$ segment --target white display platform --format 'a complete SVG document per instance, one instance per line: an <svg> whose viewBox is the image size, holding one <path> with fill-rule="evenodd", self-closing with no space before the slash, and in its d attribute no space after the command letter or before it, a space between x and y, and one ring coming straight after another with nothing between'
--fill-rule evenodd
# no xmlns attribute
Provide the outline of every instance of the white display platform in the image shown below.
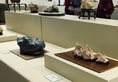
<svg viewBox="0 0 118 82"><path fill-rule="evenodd" d="M64 16L57 17L45 16L41 16L42 18L42 36L43 40L47 41L48 42L65 48L69 48L74 47L77 42L84 47L87 45L91 46L92 49L96 52L101 52L106 55L113 58L118 59L118 54L117 56L118 50L118 38L115 37L118 37L118 20L112 20L96 18L97 19L89 19L91 20L85 19L78 19L78 17L76 16L66 15Z"/></svg>
<svg viewBox="0 0 118 82"><path fill-rule="evenodd" d="M15 41L11 41L11 42L0 43L0 47L1 45L0 50L0 77L3 79L0 79L0 82L50 82L49 80L44 77L45 76L50 74L54 74L61 78L63 78L59 81L57 82L71 82L71 81L63 77L56 73L49 70L50 69L45 68L44 63L44 57L40 57L35 59L29 60L27 61L12 53L5 53L5 54L1 52L3 52L8 50L17 49L18 49L17 43ZM63 50L63 48L47 43L46 42L46 47L45 49L50 51L51 52L60 51L58 50ZM5 48L2 47L4 46Z"/></svg>
<svg viewBox="0 0 118 82"><path fill-rule="evenodd" d="M11 12L7 11L5 13L6 27L9 31L10 30L26 35L33 37L40 38L41 38L41 17L37 14L39 13L30 13L29 11L15 12L9 11Z"/></svg>
<svg viewBox="0 0 118 82"><path fill-rule="evenodd" d="M60 74L61 75L73 81L74 82L117 82L118 80L118 72L117 74L118 70L118 67L116 67L107 71L100 73L96 72L82 66L81 66L69 61L54 55L54 53L46 53L45 56L45 66L49 69ZM66 52L74 49L75 48L72 48L58 52L55 53L57 53Z"/></svg>
<svg viewBox="0 0 118 82"><path fill-rule="evenodd" d="M17 35L9 32L10 31L4 30L3 31L3 35L0 35L0 42L8 41L15 40L17 39Z"/></svg>
<svg viewBox="0 0 118 82"><path fill-rule="evenodd" d="M42 16L37 14L39 13L32 14L28 12L24 13L24 11L22 12L7 12L6 10L5 15L7 29L15 31L23 34L26 35L35 37L40 38L47 42L60 46L65 48L69 48L74 47L76 42L77 42L83 46L87 45L91 46L91 47L95 52L99 52L100 51L104 54L109 56L110 57L118 59L118 55L116 55L118 52L118 38L115 37L118 37L118 20L107 19L103 19L99 18L93 19L91 18L90 20L81 18L80 20L78 17L78 16L71 15L59 16ZM20 22L23 20L25 22ZM17 21L15 20L18 19Z"/></svg>
<svg viewBox="0 0 118 82"><path fill-rule="evenodd" d="M58 73L67 78L75 82L94 82L92 81L101 82L114 82L118 81L118 74L115 74L118 72L118 68L115 68L105 72L101 73L97 73L84 67L80 66L68 61L58 57L54 56L54 53L60 52L60 50L65 51L67 51L62 48L55 46L56 45L60 46L63 47L68 48L74 46L75 46L76 41L77 42L83 46L87 44L96 52L100 51L106 55L113 57L117 59L118 59L117 52L118 52L118 48L117 43L118 45L118 39L116 38L118 35L118 21L116 20L100 19L98 18L94 20L93 19L89 20L84 19L80 19L79 20L77 16L72 16L68 15L57 17L45 16L41 16L34 14L23 13L13 12L5 12L6 21L7 29L19 32L31 36L37 37L42 39L55 45L48 44L46 43L48 45L46 49L52 51L49 53L45 53L45 62L44 61L44 57L39 58L27 61L11 53L6 54L0 53L0 67L2 70L0 71L3 75L0 76L4 79L0 79L1 80L6 82L9 80L15 82L19 82L17 81L24 82L35 82L39 81L46 82L50 81L43 77L48 74L53 73L57 74ZM14 42L10 42L0 43L0 46L4 46L0 47L0 51L2 51L12 49L17 49L18 47L15 41ZM44 66L44 62L45 66L55 72L49 72ZM59 81L66 82L70 81L64 78L62 78L64 79ZM18 78L15 81L14 78ZM21 22L22 20L26 22ZM3 77L7 77L7 79L6 79ZM18 18L17 22L15 19L17 19ZM12 75L12 76L9 75L13 74Z"/></svg>
<svg viewBox="0 0 118 82"><path fill-rule="evenodd" d="M57 82L71 82L71 81L56 73L46 68L45 69L44 62L44 57L41 57L30 60L25 60L18 56L8 51L10 50L19 49L19 46L18 46L16 41L10 41L8 42L4 42L0 43L0 82L51 82L46 78L44 77L51 74L53 74L61 78L62 79ZM46 45L45 50L47 50L49 52L55 52L65 49L63 48L46 42L45 41ZM19 35L17 36L21 36L23 35Z"/></svg>

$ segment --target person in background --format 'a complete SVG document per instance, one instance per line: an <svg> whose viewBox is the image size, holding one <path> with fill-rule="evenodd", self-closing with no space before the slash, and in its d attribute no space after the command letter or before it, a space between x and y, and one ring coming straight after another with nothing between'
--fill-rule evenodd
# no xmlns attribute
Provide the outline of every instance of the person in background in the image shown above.
<svg viewBox="0 0 118 82"><path fill-rule="evenodd" d="M65 14L70 14L68 15L72 14L70 10L69 11L69 6L73 5L72 4L72 0L65 0L64 4L65 6Z"/></svg>
<svg viewBox="0 0 118 82"><path fill-rule="evenodd" d="M114 9L113 1L111 0L100 0L98 5L97 10L96 17L101 18L111 19L111 14L113 13Z"/></svg>
<svg viewBox="0 0 118 82"><path fill-rule="evenodd" d="M80 8L81 4L81 0L72 0L72 5L74 8L74 13L75 15L79 15Z"/></svg>

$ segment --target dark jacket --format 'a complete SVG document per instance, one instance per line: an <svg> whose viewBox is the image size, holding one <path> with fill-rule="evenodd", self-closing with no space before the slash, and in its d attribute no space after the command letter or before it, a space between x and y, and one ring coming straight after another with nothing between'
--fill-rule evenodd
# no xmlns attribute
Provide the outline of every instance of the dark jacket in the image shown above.
<svg viewBox="0 0 118 82"><path fill-rule="evenodd" d="M79 7L81 6L81 0L72 0L72 3L73 7L76 7L74 8Z"/></svg>
<svg viewBox="0 0 118 82"><path fill-rule="evenodd" d="M68 10L68 7L72 5L71 4L72 0L65 0L64 4L65 6L65 10Z"/></svg>
<svg viewBox="0 0 118 82"><path fill-rule="evenodd" d="M111 14L112 14L114 10L114 6L112 0L100 0L99 4L98 5L97 12L96 16L99 18L105 18L110 19L111 18Z"/></svg>

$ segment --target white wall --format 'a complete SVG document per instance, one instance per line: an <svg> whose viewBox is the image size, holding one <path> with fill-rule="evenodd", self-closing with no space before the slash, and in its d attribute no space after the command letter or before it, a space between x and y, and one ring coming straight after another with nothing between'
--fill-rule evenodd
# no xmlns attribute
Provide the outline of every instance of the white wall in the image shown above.
<svg viewBox="0 0 118 82"><path fill-rule="evenodd" d="M114 5L118 5L118 0L113 0Z"/></svg>
<svg viewBox="0 0 118 82"><path fill-rule="evenodd" d="M0 3L5 3L5 0L0 0Z"/></svg>
<svg viewBox="0 0 118 82"><path fill-rule="evenodd" d="M25 3L29 4L30 2L34 2L33 3L41 5L45 3L46 2L48 2L48 0L21 0L21 3ZM5 0L0 0L0 3L5 3ZM9 0L9 4L10 3L12 2Z"/></svg>
<svg viewBox="0 0 118 82"><path fill-rule="evenodd" d="M48 1L49 0L21 0L21 3L24 3L22 2L29 4L31 2L35 3L36 4L40 4L40 5Z"/></svg>

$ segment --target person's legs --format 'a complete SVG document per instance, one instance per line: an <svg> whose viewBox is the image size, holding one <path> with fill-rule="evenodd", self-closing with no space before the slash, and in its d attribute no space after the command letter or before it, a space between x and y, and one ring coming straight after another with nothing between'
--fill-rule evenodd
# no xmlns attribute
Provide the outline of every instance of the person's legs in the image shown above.
<svg viewBox="0 0 118 82"><path fill-rule="evenodd" d="M65 9L65 14L74 15L74 11L66 10Z"/></svg>
<svg viewBox="0 0 118 82"><path fill-rule="evenodd" d="M65 10L65 14L70 14L70 11L69 10Z"/></svg>
<svg viewBox="0 0 118 82"><path fill-rule="evenodd" d="M81 8L77 7L74 9L74 14L77 15L79 15L80 9Z"/></svg>

